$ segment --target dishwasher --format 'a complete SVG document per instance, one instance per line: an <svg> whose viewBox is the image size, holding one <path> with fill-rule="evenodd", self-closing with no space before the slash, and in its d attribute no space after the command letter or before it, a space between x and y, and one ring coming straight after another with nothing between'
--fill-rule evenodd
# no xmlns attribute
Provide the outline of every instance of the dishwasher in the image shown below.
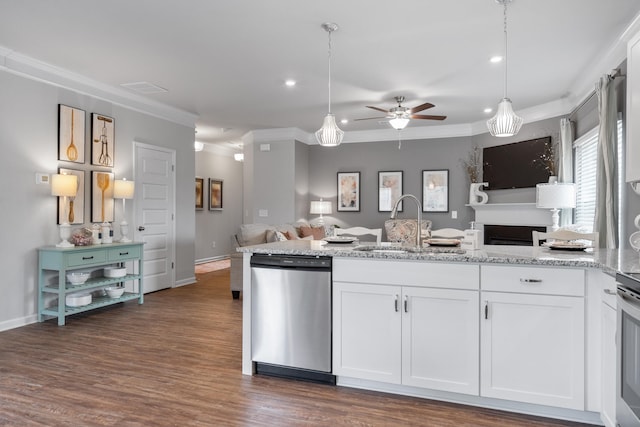
<svg viewBox="0 0 640 427"><path fill-rule="evenodd" d="M335 376L331 375L332 367L331 353L332 349L332 324L331 257L253 254L250 262L251 270L252 344L252 360L255 364L255 373L269 375L335 384Z"/></svg>

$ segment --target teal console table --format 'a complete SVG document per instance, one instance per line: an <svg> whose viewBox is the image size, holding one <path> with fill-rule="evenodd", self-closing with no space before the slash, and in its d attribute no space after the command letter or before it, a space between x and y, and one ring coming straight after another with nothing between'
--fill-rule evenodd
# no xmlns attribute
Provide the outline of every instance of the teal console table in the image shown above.
<svg viewBox="0 0 640 427"><path fill-rule="evenodd" d="M58 325L64 325L66 316L130 300L138 299L138 304L143 304L143 276L142 247L143 243L131 242L62 248L51 246L39 248L38 289L38 321L43 321L45 316L54 316L58 318ZM75 307L65 306L66 296L72 293L98 291L103 287L133 281L133 292L124 292L120 298L110 298L106 296L94 297L89 305ZM111 278L103 277L99 267L115 266L124 267L126 262L134 262L134 273L118 278ZM67 282L66 274L73 271L92 271L91 277L83 284L77 286ZM45 307L46 295L57 295L57 300L50 305ZM57 279L51 275L51 271L57 272Z"/></svg>

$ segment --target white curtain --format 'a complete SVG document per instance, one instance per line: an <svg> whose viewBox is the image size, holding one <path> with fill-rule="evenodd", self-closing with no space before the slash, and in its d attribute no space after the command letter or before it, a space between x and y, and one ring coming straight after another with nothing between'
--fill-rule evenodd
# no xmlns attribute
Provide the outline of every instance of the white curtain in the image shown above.
<svg viewBox="0 0 640 427"><path fill-rule="evenodd" d="M562 118L560 121L560 139L558 149L559 160L558 165L558 181L568 183L573 182L573 148L574 136L573 123L567 118ZM567 226L572 224L573 215L572 209L564 209L561 211L560 226Z"/></svg>
<svg viewBox="0 0 640 427"><path fill-rule="evenodd" d="M617 99L614 84L614 79L609 75L604 75L596 84L596 91L598 98L599 122L599 128L597 158L596 187L596 204L594 224L594 231L599 232L600 247L613 249L617 247L617 221L618 215L617 184Z"/></svg>

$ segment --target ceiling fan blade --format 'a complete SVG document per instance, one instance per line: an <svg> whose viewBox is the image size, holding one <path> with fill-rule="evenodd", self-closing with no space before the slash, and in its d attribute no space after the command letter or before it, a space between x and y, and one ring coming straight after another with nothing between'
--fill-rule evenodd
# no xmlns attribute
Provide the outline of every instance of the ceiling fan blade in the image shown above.
<svg viewBox="0 0 640 427"><path fill-rule="evenodd" d="M446 119L447 116L433 115L411 115L410 118L413 119L418 119L437 120L442 120Z"/></svg>
<svg viewBox="0 0 640 427"><path fill-rule="evenodd" d="M372 106L365 106L368 108L376 110L381 112L388 113L389 113L389 110L386 110L378 107Z"/></svg>
<svg viewBox="0 0 640 427"><path fill-rule="evenodd" d="M367 118L362 118L354 119L354 121L369 120L376 119L381 120L379 119L384 119L387 117L371 117Z"/></svg>
<svg viewBox="0 0 640 427"><path fill-rule="evenodd" d="M432 104L427 102L427 103L422 104L411 109L410 112L412 114L422 111L426 109L432 108L435 106Z"/></svg>

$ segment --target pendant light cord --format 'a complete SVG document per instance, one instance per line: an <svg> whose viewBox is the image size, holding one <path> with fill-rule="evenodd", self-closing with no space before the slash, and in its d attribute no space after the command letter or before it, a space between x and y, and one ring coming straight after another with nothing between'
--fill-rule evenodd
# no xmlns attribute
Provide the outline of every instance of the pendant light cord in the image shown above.
<svg viewBox="0 0 640 427"><path fill-rule="evenodd" d="M507 55L508 49L508 43L507 38L508 40L507 25L507 6L508 0L504 0L504 10L503 14L504 24L504 94L503 98L507 98L507 79L508 73L507 75L508 65Z"/></svg>
<svg viewBox="0 0 640 427"><path fill-rule="evenodd" d="M328 32L328 77L329 75L328 84L328 90L329 94L328 103L328 113L331 114L331 34L333 30L329 29Z"/></svg>

